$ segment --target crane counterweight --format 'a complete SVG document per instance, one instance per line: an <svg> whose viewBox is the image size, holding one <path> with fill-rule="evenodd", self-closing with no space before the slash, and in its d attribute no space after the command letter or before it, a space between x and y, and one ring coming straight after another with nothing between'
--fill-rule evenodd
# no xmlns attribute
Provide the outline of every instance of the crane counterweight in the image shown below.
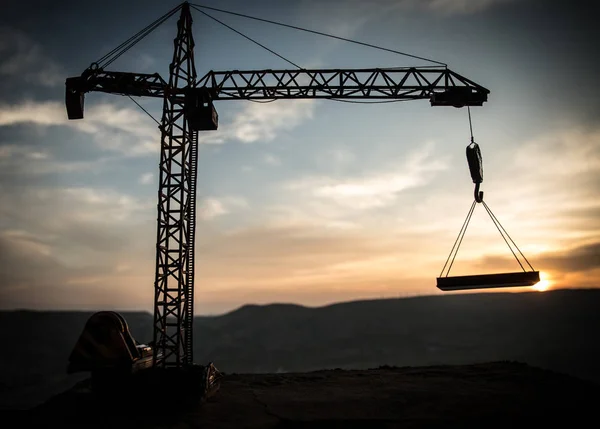
<svg viewBox="0 0 600 429"><path fill-rule="evenodd" d="M450 87L441 92L434 92L431 97L430 102L432 106L452 106L458 108L468 106L482 106L485 101L487 101L487 93L483 91L475 91L470 87L466 86L464 87Z"/></svg>
<svg viewBox="0 0 600 429"><path fill-rule="evenodd" d="M185 114L189 123L190 128L195 131L200 131L217 130L218 126L218 114L213 104L209 91L205 88L189 88L186 90L184 103L185 109Z"/></svg>
<svg viewBox="0 0 600 429"><path fill-rule="evenodd" d="M66 79L66 84L65 101L68 119L70 120L83 119L84 115L84 108L85 92L81 90L81 77L72 77Z"/></svg>

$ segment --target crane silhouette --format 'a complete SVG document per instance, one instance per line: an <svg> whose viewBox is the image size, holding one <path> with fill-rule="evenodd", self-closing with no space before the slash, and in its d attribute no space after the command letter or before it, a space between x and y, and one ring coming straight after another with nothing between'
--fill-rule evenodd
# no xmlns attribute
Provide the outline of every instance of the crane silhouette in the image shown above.
<svg viewBox="0 0 600 429"><path fill-rule="evenodd" d="M185 1L161 17L93 64L80 75L66 79L66 107L69 120L83 119L84 113L84 98L86 93L101 92L134 97L155 97L163 100L162 118L159 123L160 137L159 186L158 192L153 322L153 366L181 368L193 364L193 328L195 272L196 187L198 162L198 132L218 129L218 115L213 102L231 100L329 99L352 101L369 99L390 101L429 100L432 106L481 106L488 98L489 90L450 70L445 65L399 68L260 70L211 71L198 79L195 67L191 7L197 7ZM110 71L106 67L178 11L179 17L168 81L158 74L150 74Z"/></svg>

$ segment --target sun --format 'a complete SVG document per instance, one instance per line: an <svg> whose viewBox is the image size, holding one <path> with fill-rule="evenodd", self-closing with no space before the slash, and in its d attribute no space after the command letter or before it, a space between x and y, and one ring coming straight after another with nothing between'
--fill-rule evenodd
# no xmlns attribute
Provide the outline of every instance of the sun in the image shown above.
<svg viewBox="0 0 600 429"><path fill-rule="evenodd" d="M550 288L551 284L550 280L549 280L547 275L544 273L540 273L540 281L531 287L533 289L539 292L543 292L548 290Z"/></svg>

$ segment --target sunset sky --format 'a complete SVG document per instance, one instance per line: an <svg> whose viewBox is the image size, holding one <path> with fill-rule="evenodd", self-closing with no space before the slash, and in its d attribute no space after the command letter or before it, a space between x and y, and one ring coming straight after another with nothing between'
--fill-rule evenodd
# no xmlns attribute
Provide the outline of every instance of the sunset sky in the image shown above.
<svg viewBox="0 0 600 429"><path fill-rule="evenodd" d="M198 194L196 313L217 315L248 303L291 302L310 306L357 299L441 294L435 283L473 199L473 187L464 153L470 137L467 110L430 106L428 100L371 105L309 100L295 100L261 104L242 101L218 101L219 130L201 135ZM156 124L126 97L95 93L87 95L85 120L67 121L64 105L64 82L179 3L168 1L4 1L0 25L0 308L152 310L159 133ZM320 31L437 60L492 91L488 102L471 110L474 134L483 154L485 201L550 288L600 286L600 92L598 78L600 32L593 1L524 0L202 0L203 4ZM305 68L363 68L431 65L418 60L220 13L207 12ZM198 76L210 70L292 68L289 64L193 10ZM451 274L457 275L517 271L519 267L482 206L477 207ZM112 70L161 74L167 80L176 28L175 16L108 68ZM161 100L138 100L156 119L161 117Z"/></svg>

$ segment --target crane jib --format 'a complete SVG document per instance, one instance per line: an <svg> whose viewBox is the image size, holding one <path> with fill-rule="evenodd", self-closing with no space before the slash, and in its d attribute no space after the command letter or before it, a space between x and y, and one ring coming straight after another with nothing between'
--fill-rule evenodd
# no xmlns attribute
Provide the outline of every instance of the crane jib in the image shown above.
<svg viewBox="0 0 600 429"><path fill-rule="evenodd" d="M67 78L65 101L69 119L82 119L84 114L84 93L89 92L101 92L132 96L157 97L186 97L186 102L193 103L185 110L190 114L204 114L205 118L188 117L194 123L208 125L195 127L198 131L215 129L212 117L217 115L212 105L203 112L193 107L197 100L185 94L191 89L204 91L201 96L209 104L218 100L246 100L307 99L316 98L366 100L371 99L410 100L429 99L431 106L482 106L488 99L489 90L448 69L408 68L404 69L349 69L226 71L210 72L195 83L195 88L169 88L167 83L157 74L143 74L107 71L100 69L88 69L80 76Z"/></svg>

